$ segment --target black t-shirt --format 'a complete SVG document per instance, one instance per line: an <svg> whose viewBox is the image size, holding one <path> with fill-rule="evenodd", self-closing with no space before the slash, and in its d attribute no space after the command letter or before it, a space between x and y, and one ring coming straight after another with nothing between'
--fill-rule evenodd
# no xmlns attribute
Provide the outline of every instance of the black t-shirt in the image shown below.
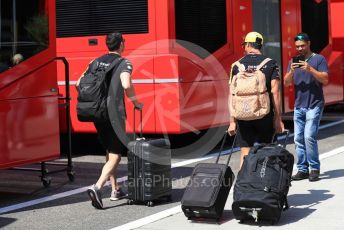
<svg viewBox="0 0 344 230"><path fill-rule="evenodd" d="M270 60L267 64L262 67L261 70L265 75L266 79L266 84L267 90L269 93L270 101L272 101L271 85L271 81L274 79L280 79L279 67L278 66L276 61L274 60ZM267 58L267 56L259 54L248 54L243 57L243 58L238 61L245 66L246 70L255 70L260 63L265 59ZM236 65L232 65L232 67L230 77L231 78L240 71ZM271 108L273 108L273 104L271 102L270 104Z"/></svg>
<svg viewBox="0 0 344 230"><path fill-rule="evenodd" d="M115 98L109 98L109 103L112 103L113 100L115 104L115 111L116 115L114 116L124 120L126 117L125 105L124 96L124 90L121 83L120 74L124 72L132 73L133 68L131 62L123 57L123 60L113 68L111 75L107 75L107 85L110 86L110 82L112 82L115 93ZM112 62L121 57L120 55L113 53L108 53L94 60L89 66L88 71L98 68L107 68Z"/></svg>
<svg viewBox="0 0 344 230"><path fill-rule="evenodd" d="M312 74L299 68L296 68L294 74L295 104L295 108L313 108L317 106L324 107L324 102L323 86ZM318 54L314 54L307 59L308 64L318 71L320 72L324 72L328 73L328 64L324 56ZM290 69L291 61L288 66L288 72Z"/></svg>
<svg viewBox="0 0 344 230"><path fill-rule="evenodd" d="M114 60L121 57L120 55L113 53L109 53L107 54L102 56L96 59L94 63L97 65L97 68L105 68L109 66ZM120 73L125 72L132 74L133 67L131 62L127 59L124 58L123 62L126 63L119 66L121 67ZM112 78L115 73L117 69L118 68L114 68L112 72ZM90 66L89 70L91 68Z"/></svg>

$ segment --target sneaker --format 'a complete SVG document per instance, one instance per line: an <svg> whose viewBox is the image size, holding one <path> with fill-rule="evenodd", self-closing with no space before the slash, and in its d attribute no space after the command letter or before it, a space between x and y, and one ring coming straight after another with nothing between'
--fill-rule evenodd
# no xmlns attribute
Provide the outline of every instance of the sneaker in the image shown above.
<svg viewBox="0 0 344 230"><path fill-rule="evenodd" d="M310 178L309 177L309 173L307 172L298 171L295 175L292 176L292 180L296 181L306 179Z"/></svg>
<svg viewBox="0 0 344 230"><path fill-rule="evenodd" d="M126 197L128 195L126 194L120 189L118 190L112 191L111 194L110 199L111 201L115 201Z"/></svg>
<svg viewBox="0 0 344 230"><path fill-rule="evenodd" d="M96 186L97 185L92 185L87 191L88 194L92 202L92 206L96 208L97 209L103 209L103 205L100 191Z"/></svg>
<svg viewBox="0 0 344 230"><path fill-rule="evenodd" d="M320 170L311 170L309 177L309 181L313 182L314 181L318 181L319 179Z"/></svg>

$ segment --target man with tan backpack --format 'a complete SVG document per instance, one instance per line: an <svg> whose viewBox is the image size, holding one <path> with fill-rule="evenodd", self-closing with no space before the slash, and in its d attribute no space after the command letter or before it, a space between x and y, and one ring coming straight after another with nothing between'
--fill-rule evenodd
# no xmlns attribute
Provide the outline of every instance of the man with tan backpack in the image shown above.
<svg viewBox="0 0 344 230"><path fill-rule="evenodd" d="M229 83L230 87L229 99L228 103L230 114L230 124L227 132L231 135L237 134L237 140L241 149L241 153L240 168L242 164L244 156L248 154L250 149L255 142L262 143L270 143L274 132L281 133L284 129L284 125L281 118L280 74L276 61L265 56L260 52L263 44L263 39L262 35L256 32L251 32L246 35L243 45L246 55L236 62L232 64Z"/></svg>

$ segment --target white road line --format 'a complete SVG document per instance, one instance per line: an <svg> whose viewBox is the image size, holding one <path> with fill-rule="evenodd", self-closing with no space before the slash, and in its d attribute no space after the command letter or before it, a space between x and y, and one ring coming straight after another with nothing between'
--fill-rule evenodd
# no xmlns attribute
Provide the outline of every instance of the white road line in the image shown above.
<svg viewBox="0 0 344 230"><path fill-rule="evenodd" d="M0 214L1 214L13 211L24 208L43 203L51 201L62 198L81 193L86 192L86 190L91 186L88 186L84 187L57 194L29 201L13 205L1 208L0 209ZM118 182L122 182L127 180L127 176L119 178L118 177ZM108 186L111 184L108 182L107 181L106 186Z"/></svg>
<svg viewBox="0 0 344 230"><path fill-rule="evenodd" d="M1 208L0 209L0 214L1 214L13 211L24 208L43 203L70 196L84 192L88 189L89 186L85 186L87 187L84 187L69 191L49 196L29 201ZM218 153L213 153L213 154L203 157L195 159L192 159L172 164L172 168L182 167L183 166L202 161L216 157ZM326 158L334 155L338 154L337 149L336 149L329 152L320 155L320 159ZM328 128L334 126L344 123L344 119L336 122L330 123L319 128L320 129ZM118 178L118 182L123 182L127 180L127 179L126 175L125 177ZM227 150L223 152L221 155L229 154L230 150ZM338 149L343 152L344 147ZM237 147L233 152L238 151ZM106 186L109 186L109 183L107 183ZM293 134L289 135L292 136Z"/></svg>
<svg viewBox="0 0 344 230"><path fill-rule="evenodd" d="M344 146L337 148L325 153L321 154L320 153L319 159L322 160L333 156L339 154L344 153Z"/></svg>
<svg viewBox="0 0 344 230"><path fill-rule="evenodd" d="M344 120L339 120L341 121L332 122L325 125L321 125L319 128L319 130L325 129L326 128L333 127L337 125L343 124L344 122Z"/></svg>
<svg viewBox="0 0 344 230"><path fill-rule="evenodd" d="M81 188L73 190L66 192L61 193L50 196L45 197L38 199L33 200L26 202L21 203L14 205L9 206L1 208L0 210L0 214L1 214L17 210L23 208L35 205L46 202L62 198L80 193L84 192L86 191L88 187L85 187Z"/></svg>

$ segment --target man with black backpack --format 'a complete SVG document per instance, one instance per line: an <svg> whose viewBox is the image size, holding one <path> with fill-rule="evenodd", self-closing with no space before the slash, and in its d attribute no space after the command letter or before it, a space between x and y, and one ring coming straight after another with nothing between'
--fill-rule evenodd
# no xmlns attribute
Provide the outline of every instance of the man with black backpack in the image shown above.
<svg viewBox="0 0 344 230"><path fill-rule="evenodd" d="M241 149L241 153L240 168L242 164L244 156L248 154L255 141L262 143L270 143L274 132L280 133L285 129L281 117L280 79L279 69L276 61L266 57L260 52L263 44L263 39L262 35L256 32L251 32L246 35L243 45L245 52L245 56L238 61L232 64L232 68L230 74L230 92L229 96L230 124L227 132L231 135L237 134L237 140Z"/></svg>
<svg viewBox="0 0 344 230"><path fill-rule="evenodd" d="M87 191L94 207L98 209L102 209L103 205L100 191L103 187L106 181L110 179L112 190L110 200L117 200L125 196L124 192L119 188L116 178L116 171L122 155L126 152L125 139L125 121L126 117L124 99L124 91L136 108L142 109L143 105L137 101L135 91L131 81L132 65L130 61L121 57L125 45L125 41L121 33L116 32L106 35L106 43L109 53L102 56L92 61L85 72L77 82L76 86L79 91L77 109L79 121L93 122L101 143L106 150L106 162L103 167L102 172L96 184L92 185Z"/></svg>

